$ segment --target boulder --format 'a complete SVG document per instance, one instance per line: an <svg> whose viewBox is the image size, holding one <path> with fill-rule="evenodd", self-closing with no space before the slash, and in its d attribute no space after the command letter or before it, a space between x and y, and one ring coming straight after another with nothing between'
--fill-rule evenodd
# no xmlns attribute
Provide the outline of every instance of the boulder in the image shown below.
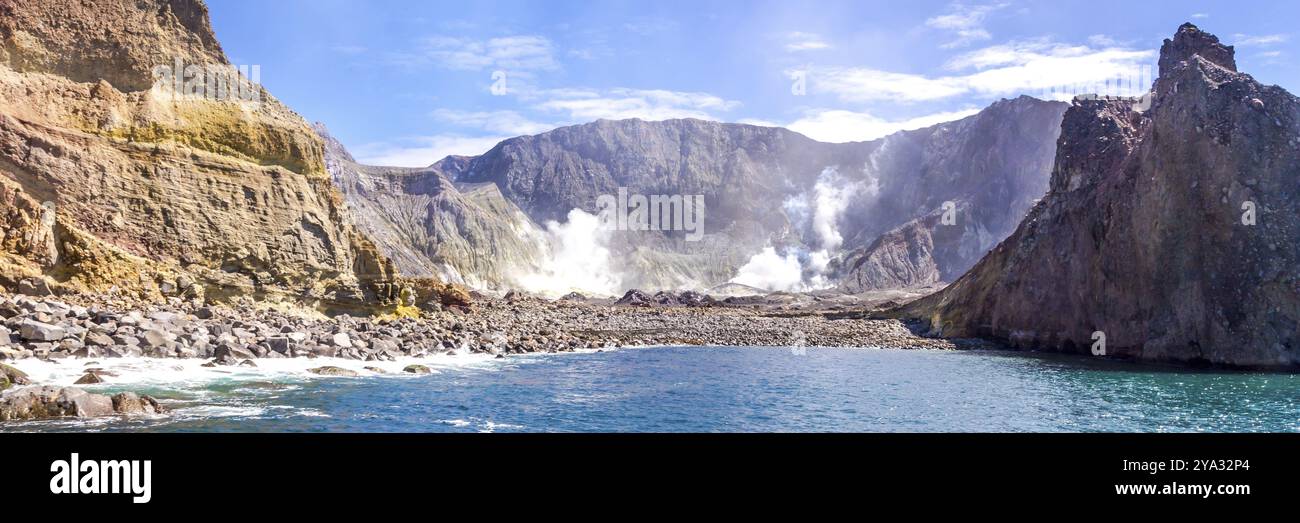
<svg viewBox="0 0 1300 523"><path fill-rule="evenodd" d="M20 336L27 341L44 342L55 342L60 340L66 336L66 330L62 327L29 319L23 322L19 328Z"/></svg>
<svg viewBox="0 0 1300 523"><path fill-rule="evenodd" d="M166 413L166 409L154 398L146 395L140 395L130 392L123 392L112 396L111 400L114 409L118 414L131 415L142 414L146 415Z"/></svg>
<svg viewBox="0 0 1300 523"><path fill-rule="evenodd" d="M90 332L86 334L84 341L85 345L96 347L110 347L116 344L110 335L98 332Z"/></svg>
<svg viewBox="0 0 1300 523"><path fill-rule="evenodd" d="M237 360L252 359L256 357L253 352L234 343L224 343L218 345L214 351L214 357L221 359L232 358Z"/></svg>
<svg viewBox="0 0 1300 523"><path fill-rule="evenodd" d="M648 306L652 304L652 300L647 294L640 290L636 289L632 289L627 291L624 296L615 302L617 305L640 306Z"/></svg>
<svg viewBox="0 0 1300 523"><path fill-rule="evenodd" d="M156 329L151 329L146 331L140 338L141 343L144 347L155 348L164 346L171 341L172 337L169 333Z"/></svg>
<svg viewBox="0 0 1300 523"><path fill-rule="evenodd" d="M95 384L102 383L104 380L97 374L93 372L88 372L77 380L74 384L78 385Z"/></svg>
<svg viewBox="0 0 1300 523"><path fill-rule="evenodd" d="M354 377L360 375L355 371L334 366L323 366L320 367L308 369L309 372L324 376L339 376Z"/></svg>
<svg viewBox="0 0 1300 523"><path fill-rule="evenodd" d="M406 373L419 374L431 374L432 370L428 367L424 365L416 364L406 366L402 371Z"/></svg>
<svg viewBox="0 0 1300 523"><path fill-rule="evenodd" d="M9 365L0 364L0 390L4 390L14 385L26 385L31 383L27 374Z"/></svg>
<svg viewBox="0 0 1300 523"><path fill-rule="evenodd" d="M18 293L31 296L49 296L53 294L47 282L42 278L29 278L18 281Z"/></svg>
<svg viewBox="0 0 1300 523"><path fill-rule="evenodd" d="M266 339L266 343L270 350L280 354L284 354L289 352L293 343L289 337L277 336Z"/></svg>
<svg viewBox="0 0 1300 523"><path fill-rule="evenodd" d="M70 387L40 386L21 389L7 393L0 397L0 421L41 419L63 417L94 417L115 414L113 402L109 396L89 393L80 388Z"/></svg>

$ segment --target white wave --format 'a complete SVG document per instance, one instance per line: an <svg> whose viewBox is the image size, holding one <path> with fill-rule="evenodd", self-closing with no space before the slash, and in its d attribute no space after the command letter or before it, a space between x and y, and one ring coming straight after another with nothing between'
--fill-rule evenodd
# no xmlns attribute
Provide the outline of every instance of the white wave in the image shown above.
<svg viewBox="0 0 1300 523"><path fill-rule="evenodd" d="M296 381L314 379L347 379L311 374L308 369L324 366L334 366L355 371L362 376L416 376L401 370L408 365L417 364L428 366L437 373L441 370L495 365L494 356L486 354L459 354L455 356L443 355L399 358L395 361L363 361L339 358L264 358L253 360L257 367L229 366L202 367L209 360L199 359L118 358L43 360L31 358L8 363L29 375L33 383L44 385L71 386L91 368L102 369L103 384L82 385L89 390L117 388L123 386L191 389L195 394L205 394L200 387L216 382L273 381ZM365 366L381 369L383 373L367 370Z"/></svg>

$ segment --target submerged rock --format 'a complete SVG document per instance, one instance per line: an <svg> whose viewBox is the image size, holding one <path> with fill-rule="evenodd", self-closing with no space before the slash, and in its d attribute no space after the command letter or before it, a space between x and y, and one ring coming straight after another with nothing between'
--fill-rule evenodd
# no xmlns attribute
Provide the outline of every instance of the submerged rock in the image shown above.
<svg viewBox="0 0 1300 523"><path fill-rule="evenodd" d="M167 411L155 398L145 395L140 395L130 392L123 392L112 396L113 409L120 414L130 415L135 414L161 414Z"/></svg>
<svg viewBox="0 0 1300 523"><path fill-rule="evenodd" d="M308 369L308 372L315 374L326 376L335 376L354 377L359 375L356 371L334 366L324 366Z"/></svg>

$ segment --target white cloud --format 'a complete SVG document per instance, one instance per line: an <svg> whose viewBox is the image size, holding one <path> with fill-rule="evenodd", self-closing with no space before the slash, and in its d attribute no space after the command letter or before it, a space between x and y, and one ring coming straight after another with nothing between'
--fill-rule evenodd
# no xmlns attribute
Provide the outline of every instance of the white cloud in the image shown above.
<svg viewBox="0 0 1300 523"><path fill-rule="evenodd" d="M547 99L535 105L538 110L562 114L570 121L583 122L601 119L619 119L638 118L646 120L660 120L682 118L716 119L712 113L729 111L739 106L739 102L727 100L707 93L684 92L663 90L645 90L618 88L602 92L569 89L549 91Z"/></svg>
<svg viewBox="0 0 1300 523"><path fill-rule="evenodd" d="M924 101L942 99L964 94L967 90L959 78L931 78L921 75L889 72L866 68L838 67L808 69L808 78L811 84L810 91L824 91L834 94L844 101L857 102L882 101ZM793 77L798 71L788 71L787 75Z"/></svg>
<svg viewBox="0 0 1300 523"><path fill-rule="evenodd" d="M356 148L354 152L360 163L370 165L409 167L425 167L450 155L480 155L510 136L490 136L474 137L452 134L439 135L415 137L402 140L398 143L388 142L369 143Z"/></svg>
<svg viewBox="0 0 1300 523"><path fill-rule="evenodd" d="M819 141L838 143L873 140L900 131L918 129L963 118L977 113L979 109L967 109L956 111L936 113L904 120L890 121L872 115L868 113L843 110L827 110L820 109L807 111L804 116L785 127Z"/></svg>
<svg viewBox="0 0 1300 523"><path fill-rule="evenodd" d="M435 36L422 39L418 51L396 55L393 60L401 65L416 66L430 64L456 70L481 70L490 68L513 70L552 70L560 67L554 56L554 46L547 37L528 35L518 35L478 40L459 37Z"/></svg>
<svg viewBox="0 0 1300 523"><path fill-rule="evenodd" d="M983 27L983 23L987 16L993 12L1006 7L1006 3L972 6L960 4L954 4L950 6L949 13L929 18L924 22L927 27L948 31L956 38L940 46L944 48L954 48L967 46L975 42L991 39L991 34Z"/></svg>
<svg viewBox="0 0 1300 523"><path fill-rule="evenodd" d="M1255 35L1238 34L1233 34L1233 45L1239 47L1267 47L1279 44L1284 43L1289 39L1289 35L1283 34Z"/></svg>
<svg viewBox="0 0 1300 523"><path fill-rule="evenodd" d="M1090 44L1100 47L1114 47L1119 46L1119 42L1110 36L1102 34L1096 34L1088 37L1088 40Z"/></svg>
<svg viewBox="0 0 1300 523"><path fill-rule="evenodd" d="M728 100L706 93L621 88L605 90L566 88L530 92L524 99L530 103L529 110L552 115L554 119L536 120L514 110L468 111L449 109L436 109L431 116L442 123L465 128L465 132L413 137L393 142L369 143L355 149L354 154L363 164L411 167L425 167L449 155L476 155L484 153L501 141L516 136L542 133L564 125L583 123L600 119L621 119L638 118L652 121L678 118L721 119L715 113L730 111L740 106L739 102Z"/></svg>
<svg viewBox="0 0 1300 523"><path fill-rule="evenodd" d="M449 109L439 109L433 112L434 118L443 122L465 127L470 127L493 133L513 136L537 134L553 129L556 125L548 123L533 121L514 111L505 110L495 111L464 111Z"/></svg>
<svg viewBox="0 0 1300 523"><path fill-rule="evenodd" d="M807 51L828 49L832 46L820 36L812 33L792 32L786 35L787 42L785 46L786 50L792 52Z"/></svg>
<svg viewBox="0 0 1300 523"><path fill-rule="evenodd" d="M1198 19L1204 19L1209 18L1210 15L1205 13L1195 13L1191 15L1191 18Z"/></svg>
<svg viewBox="0 0 1300 523"><path fill-rule="evenodd" d="M969 95L989 97L1042 92L1058 87L1090 87L1120 78L1145 78L1149 75L1150 61L1155 55L1154 51L1138 51L1115 47L1099 49L1081 45L1070 45L1040 41L1030 41L995 45L959 55L948 62L944 68L954 74L935 76L891 72L865 68L814 68L809 71L810 91L828 92L847 102L872 102L876 101L909 102L933 101ZM1140 85L1143 81L1134 82L1133 93L1115 93L1127 95L1146 90L1150 85Z"/></svg>

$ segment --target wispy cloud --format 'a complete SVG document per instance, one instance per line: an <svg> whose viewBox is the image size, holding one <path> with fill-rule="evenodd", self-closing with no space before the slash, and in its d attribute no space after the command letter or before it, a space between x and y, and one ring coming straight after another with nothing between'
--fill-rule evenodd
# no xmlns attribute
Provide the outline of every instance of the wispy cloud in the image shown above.
<svg viewBox="0 0 1300 523"><path fill-rule="evenodd" d="M811 33L800 32L795 32L787 33L785 49L792 52L819 50L831 48L831 46L826 40L819 35Z"/></svg>
<svg viewBox="0 0 1300 523"><path fill-rule="evenodd" d="M600 119L619 119L638 118L646 120L659 120L679 118L714 119L716 113L730 111L740 106L739 102L724 99L707 93L618 88L605 91L570 89L547 91L548 98L535 106L539 110L562 115L567 121L582 122Z"/></svg>
<svg viewBox="0 0 1300 523"><path fill-rule="evenodd" d="M1131 50L1115 47L1098 49L1087 46L1052 43L1043 40L995 45L959 55L948 61L943 68L952 74L935 76L884 71L867 68L814 68L809 71L810 89L833 94L844 102L919 102L940 100L969 95L988 97L1043 91L1054 87L1092 85L1117 78L1136 76L1154 58L1154 51Z"/></svg>
<svg viewBox="0 0 1300 523"><path fill-rule="evenodd" d="M409 167L425 167L450 155L475 155L484 153L509 136L481 136L475 137L453 134L410 137L393 142L380 142L364 144L353 151L359 162L370 165Z"/></svg>
<svg viewBox="0 0 1300 523"><path fill-rule="evenodd" d="M1284 43L1289 40L1289 35L1285 34L1251 35L1238 33L1233 35L1233 45L1239 47L1268 47Z"/></svg>
<svg viewBox="0 0 1300 523"><path fill-rule="evenodd" d="M355 150L355 156L366 164L412 167L426 166L449 155L473 155L482 154L501 141L516 136L542 133L558 127L604 119L625 119L636 118L653 121L678 118L723 119L723 114L738 108L741 103L706 93L664 90L619 88L611 89L562 88L530 91L518 99L526 105L520 110L468 111L444 108L433 111L431 117L444 128L455 128L456 132L425 136L408 137L400 140L365 144Z"/></svg>
<svg viewBox="0 0 1300 523"><path fill-rule="evenodd" d="M559 68L559 64L554 55L554 45L547 37L533 35L518 35L491 38L484 40L445 36L434 36L423 39L414 51L395 54L392 61L402 65L412 66L435 65L449 69L470 71L487 69L532 70L551 70Z"/></svg>
<svg viewBox="0 0 1300 523"><path fill-rule="evenodd" d="M874 140L901 131L918 129L967 117L977 113L979 109L969 108L962 110L936 113L903 120L887 120L868 113L843 110L828 110L820 109L807 111L802 117L785 127L819 141L840 143L844 142Z"/></svg>
<svg viewBox="0 0 1300 523"><path fill-rule="evenodd" d="M1206 13L1195 13L1189 16L1194 19L1206 19L1210 17L1210 15Z"/></svg>
<svg viewBox="0 0 1300 523"><path fill-rule="evenodd" d="M500 135L515 136L536 134L553 129L556 125L532 120L515 111L506 110L492 111L465 111L450 109L437 109L432 116L439 122Z"/></svg>
<svg viewBox="0 0 1300 523"><path fill-rule="evenodd" d="M950 5L948 13L932 17L925 21L926 27L947 31L955 38L942 45L943 48L953 48L964 47L976 42L988 40L993 37L984 26L984 22L988 15L1009 5L1005 3L982 5L967 5L958 3Z"/></svg>

